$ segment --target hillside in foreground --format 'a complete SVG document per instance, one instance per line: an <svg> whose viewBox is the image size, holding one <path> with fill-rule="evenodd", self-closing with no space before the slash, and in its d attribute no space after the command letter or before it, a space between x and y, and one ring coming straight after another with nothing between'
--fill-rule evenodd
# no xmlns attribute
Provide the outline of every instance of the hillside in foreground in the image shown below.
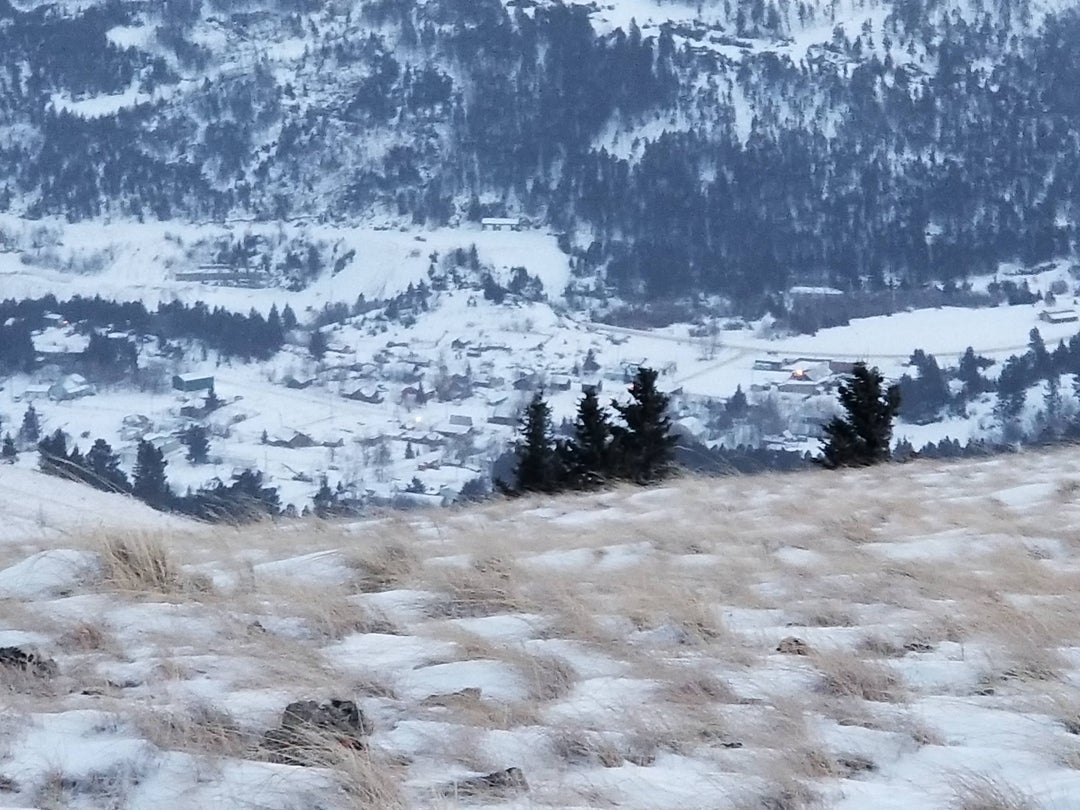
<svg viewBox="0 0 1080 810"><path fill-rule="evenodd" d="M661 808L1058 810L1080 807L1080 451L1070 450L950 464L921 463L849 472L681 481L656 490L623 489L591 496L509 502L456 512L395 514L349 524L289 524L241 530L163 527L121 531L129 505L119 497L97 514L87 510L87 528L13 534L0 549L0 648L0 680L0 808L353 808L436 807Z"/></svg>

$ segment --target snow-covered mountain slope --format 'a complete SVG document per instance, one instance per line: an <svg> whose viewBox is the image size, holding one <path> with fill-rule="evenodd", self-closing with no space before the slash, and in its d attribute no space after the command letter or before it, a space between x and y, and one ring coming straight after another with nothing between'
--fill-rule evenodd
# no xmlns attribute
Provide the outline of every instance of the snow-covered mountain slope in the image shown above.
<svg viewBox="0 0 1080 810"><path fill-rule="evenodd" d="M36 659L0 659L6 698L0 717L0 806L51 808L369 807L660 808L1072 808L1080 805L1078 576L1080 456L1072 449L964 463L917 463L846 472L680 481L658 489L623 489L588 496L506 502L460 512L383 518L345 525L298 525L193 534L173 531L0 545L0 584L41 555L77 561L66 577L0 600L0 645L17 645ZM363 719L343 703L317 711L296 701L353 700Z"/></svg>
<svg viewBox="0 0 1080 810"><path fill-rule="evenodd" d="M0 6L0 46L10 53L8 70L0 73L0 208L31 219L256 220L456 225L492 216L523 216L562 231L588 273L605 275L624 295L676 297L705 290L750 304L798 279L880 289L889 279L920 283L931 277L962 277L1019 257L1034 261L1065 252L1074 241L1073 102L1076 3L1063 0L869 0L555 3L445 0L282 5L262 0L238 7L190 0L143 4L117 2Z"/></svg>

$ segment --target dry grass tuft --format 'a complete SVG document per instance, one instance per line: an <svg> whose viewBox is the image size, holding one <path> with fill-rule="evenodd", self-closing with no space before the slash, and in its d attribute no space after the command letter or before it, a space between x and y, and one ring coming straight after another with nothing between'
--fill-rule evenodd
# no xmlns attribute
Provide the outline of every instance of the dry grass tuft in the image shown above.
<svg viewBox="0 0 1080 810"><path fill-rule="evenodd" d="M87 621L79 621L61 634L57 640L58 646L63 650L71 652L89 652L115 648L115 641L109 632L99 624Z"/></svg>
<svg viewBox="0 0 1080 810"><path fill-rule="evenodd" d="M858 698L866 701L896 703L906 701L906 694L901 678L886 666L861 659L851 654L839 652L815 653L813 660L821 675L819 686L821 692L827 695L840 698Z"/></svg>
<svg viewBox="0 0 1080 810"><path fill-rule="evenodd" d="M288 615L301 620L313 637L320 640L336 641L354 633L373 633L396 634L401 631L380 612L354 601L343 587L326 584L317 585L279 579L262 581L256 594L255 612L267 612Z"/></svg>
<svg viewBox="0 0 1080 810"><path fill-rule="evenodd" d="M133 537L131 538L106 540L99 550L101 558L104 583L112 589L130 593L151 593L174 595L197 589L198 584L185 576L179 566L158 540L147 537Z"/></svg>
<svg viewBox="0 0 1080 810"><path fill-rule="evenodd" d="M363 592L380 592L404 586L414 577L419 566L419 559L414 550L403 542L388 541L350 548L347 554L347 563L356 573L356 587Z"/></svg>
<svg viewBox="0 0 1080 810"><path fill-rule="evenodd" d="M735 802L734 806L735 810L811 810L822 806L821 797L806 784L786 776L778 779L766 790L755 796L745 798Z"/></svg>
<svg viewBox="0 0 1080 810"><path fill-rule="evenodd" d="M402 763L367 746L354 747L343 745L336 735L311 728L294 731L295 743L290 749L276 751L276 756L295 762L301 762L311 767L324 768L334 773L338 783L348 798L348 806L356 810L402 810L409 806L402 789L404 778L404 767Z"/></svg>
<svg viewBox="0 0 1080 810"><path fill-rule="evenodd" d="M979 774L961 774L956 777L953 783L953 797L949 806L951 810L1039 810L1040 805L1030 797L1013 786L987 775Z"/></svg>
<svg viewBox="0 0 1080 810"><path fill-rule="evenodd" d="M429 568L429 586L439 593L439 598L428 607L430 618L471 618L492 616L503 613L529 613L536 607L522 592L522 579L515 566L497 557L478 560L469 566L449 565L433 566Z"/></svg>
<svg viewBox="0 0 1080 810"><path fill-rule="evenodd" d="M577 674L571 665L562 658L552 655L533 655L523 654L519 656L513 656L513 662L522 673L528 685L530 697L537 701L551 701L560 699L569 693L577 679Z"/></svg>
<svg viewBox="0 0 1080 810"><path fill-rule="evenodd" d="M164 750L182 751L187 753L220 757L242 757L255 741L254 735L243 731L227 712L206 704L194 704L182 712L168 711L146 711L136 718L136 726L144 738Z"/></svg>

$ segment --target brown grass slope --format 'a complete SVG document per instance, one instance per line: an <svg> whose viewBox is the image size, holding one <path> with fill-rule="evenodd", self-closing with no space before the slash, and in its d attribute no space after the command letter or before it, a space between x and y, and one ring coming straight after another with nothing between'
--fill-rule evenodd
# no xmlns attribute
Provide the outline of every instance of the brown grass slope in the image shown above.
<svg viewBox="0 0 1080 810"><path fill-rule="evenodd" d="M180 751L216 763L265 759L258 742L289 700L336 697L356 700L376 728L363 752L326 748L316 764L335 780L320 801L327 807L454 807L458 806L779 808L903 806L985 808L1080 806L1080 621L1080 451L1070 449L956 463L918 463L863 470L717 479L686 478L655 489L624 488L599 494L506 501L457 511L392 514L344 524L311 523L164 534L99 531L78 541L101 556L100 572L39 600L0 598L0 629L38 634L40 652L57 658L60 674L46 680L1 669L5 720L95 707L163 752ZM461 779L520 766L530 787L478 794ZM0 549L4 568L41 549L14 545ZM37 802L46 807L57 773L43 773ZM13 752L0 743L0 787ZM126 807L131 785L118 787L111 806ZM305 769L280 766L284 783Z"/></svg>

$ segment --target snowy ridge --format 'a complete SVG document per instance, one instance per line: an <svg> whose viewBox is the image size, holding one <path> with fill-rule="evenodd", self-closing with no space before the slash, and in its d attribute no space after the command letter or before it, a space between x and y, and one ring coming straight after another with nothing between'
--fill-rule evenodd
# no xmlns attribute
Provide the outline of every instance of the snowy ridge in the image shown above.
<svg viewBox="0 0 1080 810"><path fill-rule="evenodd" d="M0 665L7 696L0 712L0 807L391 807L864 808L1019 807L1061 810L1080 806L1080 627L1078 616L1080 454L1069 450L953 464L917 463L850 472L682 481L654 490L624 489L596 495L499 503L472 510L348 523L128 536L1 547L0 584L42 557L73 563L68 578L0 598L0 644L18 644L56 662L54 671L36 674ZM303 767L272 761L263 738L292 700L355 700L367 721L366 747ZM524 777L496 788L465 780L518 767ZM986 805L992 795L1011 796L1020 804Z"/></svg>

